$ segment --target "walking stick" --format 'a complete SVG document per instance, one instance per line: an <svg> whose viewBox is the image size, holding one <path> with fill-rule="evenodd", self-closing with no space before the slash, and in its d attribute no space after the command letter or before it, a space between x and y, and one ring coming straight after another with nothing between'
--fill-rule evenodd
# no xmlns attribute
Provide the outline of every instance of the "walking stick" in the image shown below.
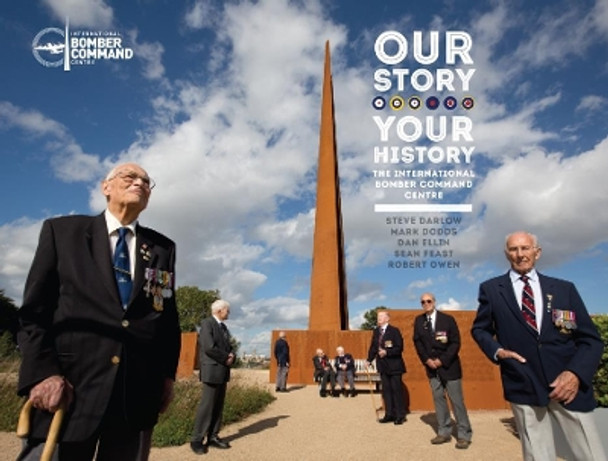
<svg viewBox="0 0 608 461"><path fill-rule="evenodd" d="M378 407L376 406L374 394L374 387L369 370L369 368L366 363L365 369L368 377L368 381L370 386L370 394L377 422L379 420L378 411Z"/></svg>
<svg viewBox="0 0 608 461"><path fill-rule="evenodd" d="M56 410L53 416L40 461L51 461L57 443L58 437L65 411L63 404ZM20 413L17 428L17 436L21 438L27 437L30 431L30 416L32 405L31 400L28 400L24 405Z"/></svg>

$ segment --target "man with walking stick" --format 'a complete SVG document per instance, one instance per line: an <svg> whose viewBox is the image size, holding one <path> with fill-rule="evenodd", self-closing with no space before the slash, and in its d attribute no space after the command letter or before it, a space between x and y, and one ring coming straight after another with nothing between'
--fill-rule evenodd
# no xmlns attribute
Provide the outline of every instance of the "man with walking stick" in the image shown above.
<svg viewBox="0 0 608 461"><path fill-rule="evenodd" d="M402 376L407 371L402 357L403 347L403 338L399 329L389 324L390 318L388 311L382 310L377 312L377 326L374 331L368 353L367 366L375 359L377 368L380 374L382 385L382 392L385 408L385 415L377 422L384 423L392 422L396 425L404 424L406 418L406 414Z"/></svg>
<svg viewBox="0 0 608 461"><path fill-rule="evenodd" d="M58 456L59 461L85 461L89 460L134 461L138 456L141 432L150 431L171 400L180 347L180 333L174 293L175 243L163 235L138 223L138 216L146 207L155 183L139 165L128 163L115 167L102 182L101 189L107 201L107 210L98 216L69 216L50 219L43 223L37 250L26 282L22 307L19 311L20 325L18 340L22 356L17 393L29 397L32 407L31 430L19 459L39 459L53 413L63 404L66 413L59 439Z"/></svg>

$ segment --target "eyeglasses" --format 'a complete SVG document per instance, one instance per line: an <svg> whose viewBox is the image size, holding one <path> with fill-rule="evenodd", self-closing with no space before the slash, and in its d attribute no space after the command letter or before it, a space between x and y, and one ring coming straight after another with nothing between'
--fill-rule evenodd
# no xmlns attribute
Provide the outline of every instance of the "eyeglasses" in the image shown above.
<svg viewBox="0 0 608 461"><path fill-rule="evenodd" d="M423 299L425 300L421 300L421 304L431 303L434 301L430 299Z"/></svg>
<svg viewBox="0 0 608 461"><path fill-rule="evenodd" d="M114 176L107 178L107 181L113 180L117 177L129 185L133 184L137 179L141 179L143 186L149 190L152 190L156 185L153 179L147 176L141 175L133 171L129 171L127 172L117 172Z"/></svg>

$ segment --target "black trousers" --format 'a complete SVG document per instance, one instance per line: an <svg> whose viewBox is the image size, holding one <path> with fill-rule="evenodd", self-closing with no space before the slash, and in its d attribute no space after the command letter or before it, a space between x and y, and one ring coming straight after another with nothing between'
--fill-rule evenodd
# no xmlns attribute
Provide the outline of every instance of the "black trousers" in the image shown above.
<svg viewBox="0 0 608 461"><path fill-rule="evenodd" d="M396 418L405 418L405 408L404 393L402 379L402 374L381 374L382 391L385 407L385 416Z"/></svg>

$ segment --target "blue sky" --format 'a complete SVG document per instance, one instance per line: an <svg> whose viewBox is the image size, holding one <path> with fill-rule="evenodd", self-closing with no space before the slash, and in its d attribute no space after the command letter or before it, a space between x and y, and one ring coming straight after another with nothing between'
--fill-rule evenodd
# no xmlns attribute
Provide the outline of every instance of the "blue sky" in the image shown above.
<svg viewBox="0 0 608 461"><path fill-rule="evenodd" d="M217 290L233 305L230 327L245 351L267 353L272 329L303 329L307 327L321 89L325 40L331 43L351 329L360 326L364 312L379 305L417 309L422 291L433 291L441 308L475 310L478 283L508 269L502 250L505 234L522 228L536 233L544 250L538 270L574 281L592 313L608 313L605 300L607 273L608 183L605 178L608 165L608 1L434 1L413 3L400 1L168 1L41 0L29 2L4 2L0 8L2 79L0 90L0 182L4 199L0 211L0 287L19 304L43 219L70 213L96 214L104 208L98 182L115 163L128 161L140 162L158 184L140 221L172 237L178 244L177 284ZM372 101L375 96L410 98L415 92L376 91L373 76L378 68L389 68L374 53L375 40L385 31L397 31L413 44L413 31L421 31L427 47L431 31L464 31L472 38L471 64L442 65L443 47L437 65L422 66L413 59L413 49L395 69L475 68L468 91L453 90L453 97L473 96L475 108L434 114L467 116L472 123L475 150L470 165L457 165L476 174L471 188L445 190L444 203L471 203L472 212L446 214L374 213L377 203L440 203L435 200L407 201L400 190L374 187L374 147L381 145L373 117L406 116L412 112L373 109ZM392 216L462 218L449 245L458 269L388 269L397 244L384 220ZM64 28L68 17L71 31L113 31L133 53L132 60L99 60L93 65L73 65L70 71L42 66L32 52L34 37L45 28ZM406 145L392 133L388 145ZM423 108L415 114L422 120L431 113ZM416 169L446 168L426 163Z"/></svg>

